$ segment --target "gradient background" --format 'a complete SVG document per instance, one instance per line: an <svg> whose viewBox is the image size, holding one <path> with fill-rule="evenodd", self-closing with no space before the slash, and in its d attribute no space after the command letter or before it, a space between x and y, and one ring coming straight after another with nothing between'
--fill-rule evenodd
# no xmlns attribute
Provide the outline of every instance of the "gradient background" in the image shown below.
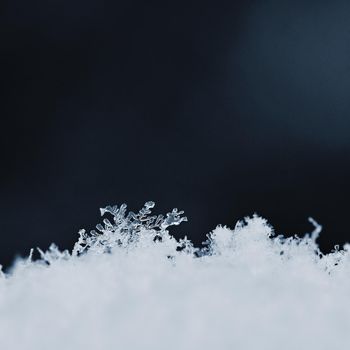
<svg viewBox="0 0 350 350"><path fill-rule="evenodd" d="M312 229L306 218L311 215L325 227L319 241L324 252L350 239L350 231L347 226L349 206L350 142L350 3L346 1L191 1L168 3L163 1L31 0L3 1L0 5L1 138L0 209L0 261L7 266L17 254L27 254L31 247L47 247L53 240L62 248L72 248L80 228L92 229L100 219L98 208L110 204L128 203L130 209L137 210L147 199L157 202L156 213L166 212L177 206L185 211L190 220L175 230L176 234L187 235L198 244L205 239L205 235L219 223L233 226L238 219L256 212L266 217L280 234L301 234Z"/></svg>

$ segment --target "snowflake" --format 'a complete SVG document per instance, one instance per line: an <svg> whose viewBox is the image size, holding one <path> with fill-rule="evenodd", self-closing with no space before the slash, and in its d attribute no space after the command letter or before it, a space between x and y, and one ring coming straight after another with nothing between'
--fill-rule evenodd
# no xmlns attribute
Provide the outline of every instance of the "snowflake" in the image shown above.
<svg viewBox="0 0 350 350"><path fill-rule="evenodd" d="M127 214L127 205L123 203L120 207L116 206L109 206L100 209L101 215L110 214L113 218L112 222L107 218L103 218L103 224L96 225L97 230L93 230L88 233L84 230L79 230L79 238L73 249L73 255L79 255L90 249L100 252L110 252L114 246L128 246L132 243L137 241L141 232L145 230L150 232L156 238L161 239L164 235L168 233L167 228L171 226L178 225L183 221L187 221L187 217L182 216L183 212L175 208L164 217L163 215L151 215L152 209L156 204L149 200L137 214L131 211Z"/></svg>

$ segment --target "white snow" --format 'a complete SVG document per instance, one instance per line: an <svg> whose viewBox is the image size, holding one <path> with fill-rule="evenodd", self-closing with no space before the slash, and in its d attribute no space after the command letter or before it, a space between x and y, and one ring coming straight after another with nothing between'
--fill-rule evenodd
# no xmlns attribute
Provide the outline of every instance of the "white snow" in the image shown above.
<svg viewBox="0 0 350 350"><path fill-rule="evenodd" d="M81 230L80 240L73 253L61 252L53 246L46 252L42 252L42 260L36 261L30 259L18 261L10 273L0 277L0 350L35 349L118 349L122 350L135 349L236 349L299 349L348 349L350 345L350 260L349 245L328 255L321 254L315 241L320 230L316 224L315 232L302 238L285 238L273 235L273 231L263 218L255 216L237 224L234 230L219 225L209 236L205 250L197 250L186 240L178 242L167 232L167 227L182 222L177 211L173 217L169 216L151 228L150 221L140 220L140 216L127 220L124 212L109 226L102 227L97 239Z"/></svg>

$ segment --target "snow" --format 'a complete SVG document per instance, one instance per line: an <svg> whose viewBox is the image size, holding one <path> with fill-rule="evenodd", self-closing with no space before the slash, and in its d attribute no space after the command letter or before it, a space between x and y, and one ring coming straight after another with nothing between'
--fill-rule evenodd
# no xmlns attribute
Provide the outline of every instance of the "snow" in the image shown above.
<svg viewBox="0 0 350 350"><path fill-rule="evenodd" d="M275 235L271 226L262 218L254 216L238 223L233 230L219 225L209 236L203 248L194 248L187 239L178 241L170 235L168 228L185 220L177 210L167 215L150 219L151 201L145 212L127 214L124 207L108 207L100 212L114 218L99 227L99 231L88 234L82 229L78 242L71 253L59 251L53 244L47 252L42 251L40 260L32 261L31 257L16 262L11 272L0 276L0 349L155 349L313 349L347 349L350 343L350 257L348 245L327 255L321 253L316 243L320 228L312 219L315 230L302 238L297 237L287 238Z"/></svg>

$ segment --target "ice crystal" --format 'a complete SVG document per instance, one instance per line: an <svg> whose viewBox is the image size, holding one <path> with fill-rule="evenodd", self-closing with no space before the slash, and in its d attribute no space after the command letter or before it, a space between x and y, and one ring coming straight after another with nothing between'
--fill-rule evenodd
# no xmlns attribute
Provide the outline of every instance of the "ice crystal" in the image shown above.
<svg viewBox="0 0 350 350"><path fill-rule="evenodd" d="M70 255L68 251L69 250L60 251L56 244L52 243L47 251L45 252L38 248L37 249L43 262L50 265L56 261L69 259ZM30 255L28 259L28 263L32 260L32 256L33 252L31 249Z"/></svg>
<svg viewBox="0 0 350 350"><path fill-rule="evenodd" d="M73 249L73 255L79 255L90 249L100 252L109 252L116 246L129 246L133 243L137 242L141 231L146 231L155 238L161 239L168 231L168 227L178 225L182 222L187 221L187 217L182 216L184 212L175 208L164 217L163 215L151 215L155 204L154 202L148 200L137 214L131 211L127 214L127 204L122 204L119 208L117 205L104 207L100 209L101 215L110 214L113 219L112 223L108 218L103 218L103 224L96 224L96 230L93 230L88 233L84 230L79 230L79 238Z"/></svg>

